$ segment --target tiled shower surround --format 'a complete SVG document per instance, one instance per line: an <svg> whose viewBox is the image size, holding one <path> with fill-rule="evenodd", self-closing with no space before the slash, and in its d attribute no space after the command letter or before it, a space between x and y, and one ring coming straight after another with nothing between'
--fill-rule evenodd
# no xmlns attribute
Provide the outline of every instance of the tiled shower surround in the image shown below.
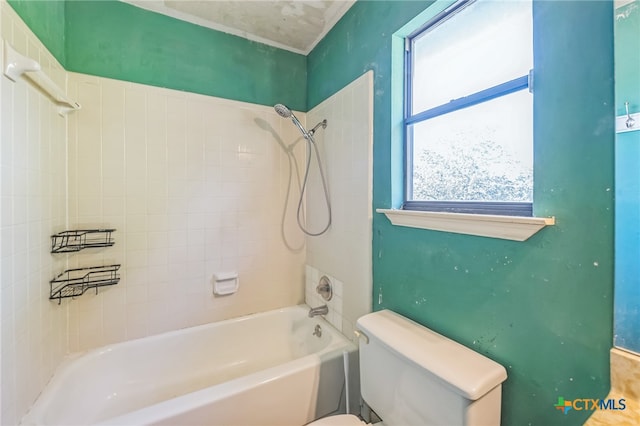
<svg viewBox="0 0 640 426"><path fill-rule="evenodd" d="M300 249L304 240L295 222L294 203L289 203L283 229L293 250L284 244L282 220L289 180L289 157L284 148L292 144L299 158L303 153L296 128L278 116L272 108L130 83L70 73L69 95L82 104L82 109L69 118L69 223L83 227L115 227L116 245L100 251L84 251L70 257L70 261L83 265L122 263L122 280L120 284L95 296L87 294L69 305L70 350L75 351L170 330L303 302L304 251ZM211 280L214 273L237 270L240 281L239 293L224 297L213 297ZM290 198L297 198L300 191L293 175Z"/></svg>
<svg viewBox="0 0 640 426"><path fill-rule="evenodd" d="M39 60L47 73L83 108L63 118L50 100L22 78L16 83L0 76L1 193L0 300L1 424L17 424L49 380L65 354L217 320L303 303L311 282L304 270L330 275L338 284L328 319L350 337L353 322L371 307L371 72L310 111L313 123L327 117L328 127L315 133L328 179L333 208L333 226L321 237L305 238L295 221L307 145L291 120L281 118L269 107L79 74L66 72L6 3L0 0L1 34L18 52ZM49 300L49 280L66 268L121 263L119 284L57 303ZM66 254L50 254L51 235L64 230L115 227L115 246ZM307 200L308 228L318 229L323 192L317 179L317 164L313 161ZM213 296L212 274L237 270L241 286L235 295ZM304 124L306 113L295 113Z"/></svg>
<svg viewBox="0 0 640 426"><path fill-rule="evenodd" d="M325 165L325 172L331 196L333 217L330 229L322 236L307 238L307 250L306 261L312 271L317 270L320 277L327 274L342 283L342 292L340 300L341 312L331 311L329 317L347 337L354 340L353 331L357 319L372 310L372 179L373 118L373 72L369 71L324 101L307 113L307 123L310 128L326 117L329 124L325 130L316 132L316 140ZM321 229L326 220L326 212L319 175L316 168L312 168L309 191L313 196L307 198L307 222L311 230ZM311 300L316 296L313 286Z"/></svg>

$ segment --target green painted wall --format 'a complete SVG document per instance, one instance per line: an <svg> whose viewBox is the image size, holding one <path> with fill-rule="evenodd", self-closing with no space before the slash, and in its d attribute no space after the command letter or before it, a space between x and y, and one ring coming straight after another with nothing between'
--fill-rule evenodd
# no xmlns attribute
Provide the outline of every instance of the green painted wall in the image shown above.
<svg viewBox="0 0 640 426"><path fill-rule="evenodd" d="M65 2L61 0L8 0L8 2L34 33L62 65L65 66Z"/></svg>
<svg viewBox="0 0 640 426"><path fill-rule="evenodd" d="M392 226L383 215L375 214L373 224L374 309L391 308L502 363L510 375L503 389L503 425L530 425L582 424L591 412L574 410L565 415L553 407L560 395L566 399L606 397L609 387L609 350L612 344L613 249L613 115L613 4L607 1L538 1L534 2L535 97L535 213L540 216L556 215L557 225L540 232L524 243ZM392 63L391 59L392 33L426 7L424 3L359 1L308 57L308 97L310 109L368 69L374 69L374 208L398 207L402 150L391 89L398 82L391 79Z"/></svg>
<svg viewBox="0 0 640 426"><path fill-rule="evenodd" d="M295 109L305 109L306 61L304 56L268 46L154 13L118 1L69 1L66 10L67 43L67 68L73 71L232 99L260 104L271 105L282 102Z"/></svg>
<svg viewBox="0 0 640 426"><path fill-rule="evenodd" d="M82 73L254 103L268 105L283 103L294 109L306 110L306 60L305 56L202 27L145 10L114 0L43 1L11 0L11 5L69 71Z"/></svg>

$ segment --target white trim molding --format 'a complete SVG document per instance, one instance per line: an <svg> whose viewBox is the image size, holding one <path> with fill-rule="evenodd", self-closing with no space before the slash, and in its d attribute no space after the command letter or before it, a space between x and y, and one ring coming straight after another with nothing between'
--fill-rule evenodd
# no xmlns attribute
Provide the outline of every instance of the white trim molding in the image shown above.
<svg viewBox="0 0 640 426"><path fill-rule="evenodd" d="M509 216L437 212L391 209L377 209L376 212L385 214L393 225L448 232L519 241L524 241L546 226L555 225L555 218Z"/></svg>

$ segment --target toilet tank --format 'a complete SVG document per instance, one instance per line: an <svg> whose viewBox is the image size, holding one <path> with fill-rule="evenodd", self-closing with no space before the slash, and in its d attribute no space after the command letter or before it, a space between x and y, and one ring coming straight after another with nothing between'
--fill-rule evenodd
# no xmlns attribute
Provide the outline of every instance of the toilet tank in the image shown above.
<svg viewBox="0 0 640 426"><path fill-rule="evenodd" d="M365 315L357 321L358 329L366 335L360 338L360 373L362 399L380 416L386 426L430 425L500 425L501 384L507 377L505 368L492 360L462 345L389 310L384 310Z"/></svg>

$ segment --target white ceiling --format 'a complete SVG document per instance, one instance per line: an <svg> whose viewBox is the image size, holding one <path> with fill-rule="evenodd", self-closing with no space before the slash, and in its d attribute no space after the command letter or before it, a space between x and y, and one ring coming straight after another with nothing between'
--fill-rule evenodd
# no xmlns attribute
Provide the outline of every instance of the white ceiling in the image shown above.
<svg viewBox="0 0 640 426"><path fill-rule="evenodd" d="M309 53L355 2L355 0L306 0L284 1L248 0L121 0L135 6L199 25L305 55Z"/></svg>

